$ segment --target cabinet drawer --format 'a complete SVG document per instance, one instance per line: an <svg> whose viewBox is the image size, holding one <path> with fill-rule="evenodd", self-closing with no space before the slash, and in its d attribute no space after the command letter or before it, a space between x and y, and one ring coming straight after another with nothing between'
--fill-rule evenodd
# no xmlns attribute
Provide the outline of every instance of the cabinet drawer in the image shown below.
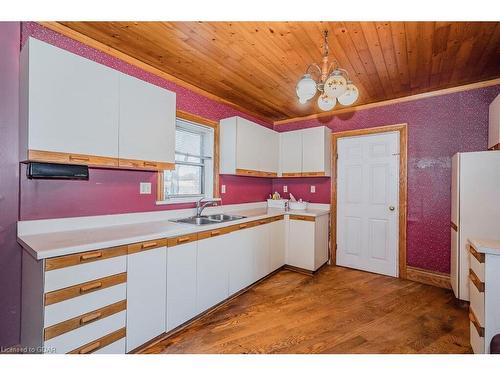
<svg viewBox="0 0 500 375"><path fill-rule="evenodd" d="M484 354L485 352L485 348L484 344L485 342L484 337L480 337L476 329L476 328L472 322L470 322L470 341L472 349L475 354Z"/></svg>
<svg viewBox="0 0 500 375"><path fill-rule="evenodd" d="M314 216L298 215L291 215L289 216L290 220L297 220L313 222L315 221L315 217Z"/></svg>
<svg viewBox="0 0 500 375"><path fill-rule="evenodd" d="M126 299L121 301L93 311L80 315L76 317L51 326L44 329L44 339L49 340L65 333L106 318L121 311L126 310Z"/></svg>
<svg viewBox="0 0 500 375"><path fill-rule="evenodd" d="M476 319L480 326L485 327L485 308L484 310L485 304L484 293L476 285L477 281L475 281L475 275L471 269L471 273L469 276L470 281L469 286L470 308L474 313Z"/></svg>
<svg viewBox="0 0 500 375"><path fill-rule="evenodd" d="M485 255L481 253L477 252L477 251L474 247L469 244L467 245L469 252L469 257L470 267L479 279L480 281L484 282L485 278L484 277L484 267Z"/></svg>
<svg viewBox="0 0 500 375"><path fill-rule="evenodd" d="M198 233L197 236L198 240L201 240L222 235L227 234L233 231L235 229L232 227L223 227L221 228L212 230Z"/></svg>
<svg viewBox="0 0 500 375"><path fill-rule="evenodd" d="M126 313L124 310L103 319L55 337L49 340L45 341L44 346L49 352L66 353L81 347L89 343L99 339L124 327L126 323Z"/></svg>
<svg viewBox="0 0 500 375"><path fill-rule="evenodd" d="M46 293L99 279L109 276L126 272L126 256L119 256L99 261L92 261L88 263L67 267L55 269L55 270L45 272L44 279L44 289Z"/></svg>
<svg viewBox="0 0 500 375"><path fill-rule="evenodd" d="M120 328L120 329L104 336L98 339L88 343L68 353L71 354L89 354L96 353L105 354L106 350L102 350L115 342L119 340L125 343L126 341L126 328ZM108 353L111 354L121 354L126 352L124 351L120 353Z"/></svg>
<svg viewBox="0 0 500 375"><path fill-rule="evenodd" d="M171 247L180 245L195 241L197 241L198 237L198 236L197 232L193 234L189 234L168 239L167 242L169 248Z"/></svg>
<svg viewBox="0 0 500 375"><path fill-rule="evenodd" d="M117 247L108 248L85 252L47 259L45 262L45 271L51 271L62 268L85 264L97 261L120 256L127 254L127 246L119 246Z"/></svg>
<svg viewBox="0 0 500 375"><path fill-rule="evenodd" d="M165 239L160 239L148 241L141 242L129 245L128 246L128 254L131 254L136 253L142 251L150 250L155 248L167 246L167 239L163 238Z"/></svg>
<svg viewBox="0 0 500 375"><path fill-rule="evenodd" d="M91 312L126 299L126 283L122 283L117 285L78 297L65 300L61 302L45 306L44 313L44 327L48 327Z"/></svg>
<svg viewBox="0 0 500 375"><path fill-rule="evenodd" d="M105 346L104 347L100 345L100 349L99 349L95 351L91 353L93 354L125 354L126 352L126 338L124 337L122 338L117 340Z"/></svg>

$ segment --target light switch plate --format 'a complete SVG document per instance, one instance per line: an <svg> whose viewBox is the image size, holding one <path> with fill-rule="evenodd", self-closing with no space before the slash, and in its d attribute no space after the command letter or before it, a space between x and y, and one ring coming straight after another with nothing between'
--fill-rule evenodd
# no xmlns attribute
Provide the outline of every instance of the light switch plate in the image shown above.
<svg viewBox="0 0 500 375"><path fill-rule="evenodd" d="M310 190L311 193L315 193L316 191L315 186L313 185L311 185Z"/></svg>
<svg viewBox="0 0 500 375"><path fill-rule="evenodd" d="M221 193L224 194L226 193L226 185L221 185Z"/></svg>
<svg viewBox="0 0 500 375"><path fill-rule="evenodd" d="M151 194L151 183L149 182L140 182L140 194Z"/></svg>
<svg viewBox="0 0 500 375"><path fill-rule="evenodd" d="M283 187L283 191L284 193L288 192L287 186L285 184Z"/></svg>

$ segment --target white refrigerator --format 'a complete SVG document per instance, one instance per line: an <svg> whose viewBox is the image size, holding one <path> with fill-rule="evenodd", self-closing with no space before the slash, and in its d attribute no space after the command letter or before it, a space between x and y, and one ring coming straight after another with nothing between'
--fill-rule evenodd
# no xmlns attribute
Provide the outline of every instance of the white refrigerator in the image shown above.
<svg viewBox="0 0 500 375"><path fill-rule="evenodd" d="M469 258L467 246L467 238L492 239L500 239L500 151L483 151L477 152L456 153L452 159L452 185L451 192L452 196L451 215L451 268L450 281L456 297L462 300L469 301Z"/></svg>

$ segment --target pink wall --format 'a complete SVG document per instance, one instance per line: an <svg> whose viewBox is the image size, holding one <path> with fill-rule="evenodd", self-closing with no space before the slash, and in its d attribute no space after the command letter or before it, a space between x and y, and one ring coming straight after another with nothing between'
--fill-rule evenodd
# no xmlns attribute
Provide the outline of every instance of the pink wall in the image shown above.
<svg viewBox="0 0 500 375"><path fill-rule="evenodd" d="M313 178L279 178L273 179L272 190L279 192L281 196L288 199L290 193L293 194L296 199L302 199L305 201L315 203L330 203L330 186L331 182L329 177L315 177ZM311 186L315 186L315 193L310 193ZM287 185L287 193L284 194L283 187Z"/></svg>
<svg viewBox="0 0 500 375"><path fill-rule="evenodd" d="M407 259L410 266L448 273L450 269L450 264L451 156L457 152L487 150L488 118L488 105L500 92L500 85L491 88L480 89L365 110L317 120L304 121L274 127L279 131L287 131L322 125L327 125L333 132L408 122L408 218ZM288 184L289 191L295 194L295 190L317 202L328 203L330 189L328 181L318 183L316 178L298 180ZM322 190L318 195L308 194L310 184L319 184ZM281 179L273 182L273 190L280 189L285 180Z"/></svg>
<svg viewBox="0 0 500 375"><path fill-rule="evenodd" d="M190 207L194 205L156 205L156 173L146 172L94 169L90 169L90 178L89 182L75 181L42 181L28 180L25 176L25 171L23 167L21 181L21 199L20 216L22 220L68 217L174 209ZM177 108L215 121L236 115L245 117L271 129L272 125L238 111L228 106L207 98L127 63L48 29L33 22L22 23L22 40L23 44L30 36L51 44L156 85L177 92ZM227 194L221 195L224 204L262 201L270 193L271 183L268 179L235 177L225 179L221 177L221 181L225 181ZM151 195L138 195L139 182L153 182L153 191Z"/></svg>
<svg viewBox="0 0 500 375"><path fill-rule="evenodd" d="M20 318L21 253L21 249L17 242L18 198L19 174L18 151L18 122L19 104L18 100L19 84L18 78L19 66L19 49L20 27L19 22L0 22L0 49L1 53L0 62L0 347L8 347L19 342Z"/></svg>

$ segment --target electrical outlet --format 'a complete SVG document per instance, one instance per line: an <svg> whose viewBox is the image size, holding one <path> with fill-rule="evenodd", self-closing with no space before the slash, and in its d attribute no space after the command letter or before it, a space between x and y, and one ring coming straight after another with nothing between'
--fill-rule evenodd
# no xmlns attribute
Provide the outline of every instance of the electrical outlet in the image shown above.
<svg viewBox="0 0 500 375"><path fill-rule="evenodd" d="M310 186L310 191L311 193L315 193L316 191L315 186L313 185Z"/></svg>
<svg viewBox="0 0 500 375"><path fill-rule="evenodd" d="M140 194L151 194L151 183L149 182L140 182Z"/></svg>
<svg viewBox="0 0 500 375"><path fill-rule="evenodd" d="M283 191L284 193L288 192L287 186L285 184L283 187Z"/></svg>
<svg viewBox="0 0 500 375"><path fill-rule="evenodd" d="M221 193L224 194L226 193L226 185L221 185Z"/></svg>

